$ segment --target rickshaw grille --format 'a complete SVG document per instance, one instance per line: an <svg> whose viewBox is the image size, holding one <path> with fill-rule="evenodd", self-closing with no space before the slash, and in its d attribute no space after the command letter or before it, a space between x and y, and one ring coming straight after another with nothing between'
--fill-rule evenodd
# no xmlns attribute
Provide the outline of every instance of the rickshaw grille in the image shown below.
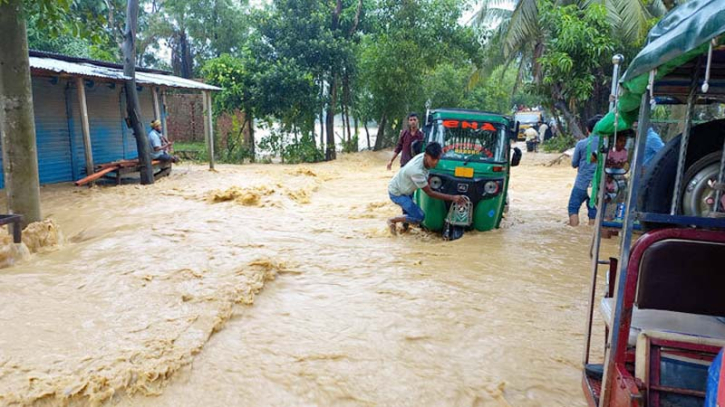
<svg viewBox="0 0 725 407"><path fill-rule="evenodd" d="M457 226L467 226L471 225L473 218L473 205L471 201L468 197L465 197L465 203L461 205L455 202L451 203L448 214L446 220L450 225Z"/></svg>

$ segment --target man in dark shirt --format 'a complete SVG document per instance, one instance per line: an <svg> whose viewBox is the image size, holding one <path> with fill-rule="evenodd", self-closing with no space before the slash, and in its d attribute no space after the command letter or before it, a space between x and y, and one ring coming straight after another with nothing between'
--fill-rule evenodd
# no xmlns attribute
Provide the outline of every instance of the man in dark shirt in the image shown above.
<svg viewBox="0 0 725 407"><path fill-rule="evenodd" d="M401 154L400 163L402 168L413 156L411 149L413 141L423 141L424 137L424 133L418 129L418 117L416 113L410 113L408 116L408 129L401 132L398 142L394 151L395 153L387 165L387 169L391 170L393 162L397 158L398 154Z"/></svg>

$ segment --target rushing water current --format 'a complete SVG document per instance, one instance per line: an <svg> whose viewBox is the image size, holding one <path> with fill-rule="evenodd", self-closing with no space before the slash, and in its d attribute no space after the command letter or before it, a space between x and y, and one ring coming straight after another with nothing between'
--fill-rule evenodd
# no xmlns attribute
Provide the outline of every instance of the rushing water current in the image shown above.
<svg viewBox="0 0 725 407"><path fill-rule="evenodd" d="M245 406L585 406L579 381L589 278L590 226L566 227L566 206L575 171L566 165L540 166L551 157L527 155L512 174L510 211L500 230L467 234L460 240L445 243L439 236L415 230L397 237L389 236L384 220L399 211L388 199L385 187L392 174L384 169L389 153L365 153L344 156L331 163L302 166L268 165L218 166L216 173L187 163L177 166L171 176L149 186L77 188L65 185L42 187L43 212L65 238L52 248L25 255L13 266L0 270L0 405Z"/></svg>

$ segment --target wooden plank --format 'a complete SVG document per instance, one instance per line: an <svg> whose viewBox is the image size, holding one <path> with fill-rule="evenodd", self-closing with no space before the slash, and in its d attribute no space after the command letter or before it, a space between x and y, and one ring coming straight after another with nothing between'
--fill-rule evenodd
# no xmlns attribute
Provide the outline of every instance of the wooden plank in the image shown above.
<svg viewBox="0 0 725 407"><path fill-rule="evenodd" d="M83 140L85 152L86 170L88 175L92 175L94 172L92 149L88 113L85 90L84 81L82 77L76 77L76 83L78 92L79 102L81 113L81 117Z"/></svg>
<svg viewBox="0 0 725 407"><path fill-rule="evenodd" d="M119 166L110 167L103 169L73 183L77 186L81 186L94 181L101 178L106 174L118 170Z"/></svg>

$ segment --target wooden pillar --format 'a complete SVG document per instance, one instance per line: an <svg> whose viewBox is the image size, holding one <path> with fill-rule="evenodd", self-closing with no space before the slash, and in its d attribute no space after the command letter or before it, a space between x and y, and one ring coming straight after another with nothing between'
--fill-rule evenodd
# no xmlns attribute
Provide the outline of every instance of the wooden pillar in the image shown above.
<svg viewBox="0 0 725 407"><path fill-rule="evenodd" d="M85 158L87 175L92 175L94 172L94 167L89 122L84 82L83 78L77 76L76 82L79 100L84 148L85 150Z"/></svg>
<svg viewBox="0 0 725 407"><path fill-rule="evenodd" d="M214 169L214 141L212 115L212 106L210 92L208 91L202 91L202 95L203 99L205 116L204 120L204 124L205 140L206 140L209 157L209 163L210 169Z"/></svg>
<svg viewBox="0 0 725 407"><path fill-rule="evenodd" d="M152 87L153 106L154 110L154 119L157 120L161 120L161 114L160 112L158 88L156 87Z"/></svg>
<svg viewBox="0 0 725 407"><path fill-rule="evenodd" d="M168 135L167 124L167 113L166 108L167 104L166 99L166 92L162 88L161 93L161 113L162 131L164 135L169 140L171 140L169 133Z"/></svg>

